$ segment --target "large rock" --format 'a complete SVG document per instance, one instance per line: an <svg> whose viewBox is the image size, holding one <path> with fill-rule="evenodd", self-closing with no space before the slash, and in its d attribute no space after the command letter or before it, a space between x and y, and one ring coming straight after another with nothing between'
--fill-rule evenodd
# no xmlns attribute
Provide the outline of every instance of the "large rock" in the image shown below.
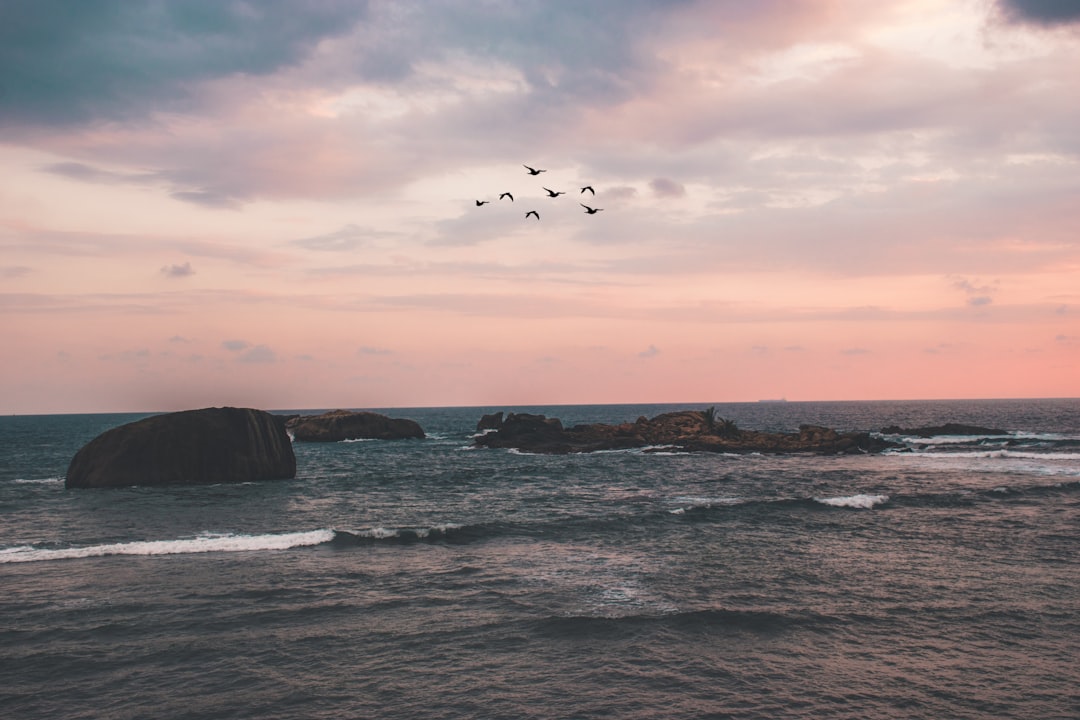
<svg viewBox="0 0 1080 720"><path fill-rule="evenodd" d="M564 429L559 421L539 415L509 414L497 429L476 437L475 442L479 446L497 448L512 448L531 452L555 454L638 448L654 446L675 447L687 450L738 453L760 452L769 453L813 453L826 454L875 452L903 446L862 432L838 432L832 429L811 425L801 425L799 433L774 433L739 429L734 422L715 417L712 412L681 411L662 414L651 419L640 416L635 422L613 425L600 423L579 425Z"/></svg>
<svg viewBox="0 0 1080 720"><path fill-rule="evenodd" d="M108 430L92 440L76 453L69 466L65 482L67 488L92 488L133 486L194 485L294 478L296 473L296 460L282 418L254 409L224 407L186 411L154 416Z"/></svg>
<svg viewBox="0 0 1080 720"><path fill-rule="evenodd" d="M299 416L289 419L286 427L297 441L318 442L337 442L345 440L368 439L390 440L397 439L425 439L425 433L417 422L407 419L392 418L373 412L356 412L341 410L336 410L315 416Z"/></svg>

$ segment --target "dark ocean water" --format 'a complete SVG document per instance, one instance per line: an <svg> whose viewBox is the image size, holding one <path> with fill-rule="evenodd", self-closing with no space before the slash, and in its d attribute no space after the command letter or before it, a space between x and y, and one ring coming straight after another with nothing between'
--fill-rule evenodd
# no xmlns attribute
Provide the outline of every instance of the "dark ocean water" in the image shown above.
<svg viewBox="0 0 1080 720"><path fill-rule="evenodd" d="M803 421L856 430L961 422L1005 429L1006 436L909 440L913 452L835 457L613 452L559 457L470 448L477 419L496 409L542 412L565 422L620 422L692 406L588 406L385 410L421 422L428 440L296 445L296 480L190 488L64 490L62 478L72 454L92 437L137 415L0 417L0 716L19 718L1078 718L1080 710L1080 400L718 404L718 414L751 429L793 430Z"/></svg>

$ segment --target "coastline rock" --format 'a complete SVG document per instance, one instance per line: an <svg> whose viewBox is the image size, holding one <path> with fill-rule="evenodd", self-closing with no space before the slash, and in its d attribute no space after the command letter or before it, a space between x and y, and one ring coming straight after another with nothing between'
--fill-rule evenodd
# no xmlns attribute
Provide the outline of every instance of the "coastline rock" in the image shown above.
<svg viewBox="0 0 1080 720"><path fill-rule="evenodd" d="M496 413L483 415L477 425L476 430L478 433L490 430L497 430L502 428L504 412L500 411Z"/></svg>
<svg viewBox="0 0 1080 720"><path fill-rule="evenodd" d="M297 441L308 442L337 442L345 440L368 439L393 440L398 439L422 439L427 437L420 425L413 420L393 418L373 412L357 412L342 410L336 410L319 415L311 416L294 416L287 421L286 427Z"/></svg>
<svg viewBox="0 0 1080 720"><path fill-rule="evenodd" d="M947 423L939 426L930 426L915 428L902 428L896 425L892 425L881 429L881 434L915 436L925 438L936 436L999 436L1009 434L1004 430L957 423Z"/></svg>
<svg viewBox="0 0 1080 720"><path fill-rule="evenodd" d="M650 419L641 416L634 423L578 425L564 429L560 421L543 416L510 413L499 428L476 438L475 445L492 448L511 448L543 454L583 453L607 450L659 447L698 451L741 453L816 453L820 454L871 453L904 446L863 432L841 432L814 425L802 425L798 433L773 433L738 429L734 422L713 417L710 413L698 411L680 411L660 415Z"/></svg>
<svg viewBox="0 0 1080 720"><path fill-rule="evenodd" d="M255 409L224 407L186 411L154 416L108 430L95 438L77 452L67 470L65 484L66 488L94 488L113 487L216 484L295 478L296 460L282 418Z"/></svg>

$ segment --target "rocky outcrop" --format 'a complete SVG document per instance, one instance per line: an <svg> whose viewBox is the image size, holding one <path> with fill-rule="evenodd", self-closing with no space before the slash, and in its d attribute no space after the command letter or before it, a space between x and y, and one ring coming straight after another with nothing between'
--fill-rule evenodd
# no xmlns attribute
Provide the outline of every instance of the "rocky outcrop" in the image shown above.
<svg viewBox="0 0 1080 720"><path fill-rule="evenodd" d="M135 486L193 485L242 482L294 478L296 473L296 460L282 418L254 409L223 407L187 411L154 416L108 430L92 440L75 454L69 466L65 483L67 488L93 488Z"/></svg>
<svg viewBox="0 0 1080 720"><path fill-rule="evenodd" d="M801 425L799 433L774 433L738 429L735 423L716 418L710 412L682 411L660 415L650 419L641 416L634 423L578 425L564 429L560 421L539 415L509 413L495 430L475 437L475 444L482 447L519 449L529 452L554 454L592 452L603 450L659 447L698 451L742 453L813 453L826 454L879 452L904 446L861 432L842 432L814 425Z"/></svg>
<svg viewBox="0 0 1080 720"><path fill-rule="evenodd" d="M943 425L912 428L902 428L896 425L889 426L881 429L881 434L894 435L901 435L925 438L937 436L999 436L1009 434L1004 430L957 423L947 423Z"/></svg>
<svg viewBox="0 0 1080 720"><path fill-rule="evenodd" d="M476 429L478 433L490 430L497 430L503 425L504 419L504 413L501 411L496 413L483 415L477 425Z"/></svg>
<svg viewBox="0 0 1080 720"><path fill-rule="evenodd" d="M420 425L413 420L392 418L373 412L357 412L342 410L336 410L319 415L311 416L294 416L288 420L286 427L297 441L310 442L337 442L345 440L368 439L390 440L399 439L422 439L426 436Z"/></svg>

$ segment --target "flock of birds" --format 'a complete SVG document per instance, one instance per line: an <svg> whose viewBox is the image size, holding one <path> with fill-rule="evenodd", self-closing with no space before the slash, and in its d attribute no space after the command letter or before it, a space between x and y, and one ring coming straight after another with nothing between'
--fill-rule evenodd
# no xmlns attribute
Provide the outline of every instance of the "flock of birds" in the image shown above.
<svg viewBox="0 0 1080 720"><path fill-rule="evenodd" d="M603 210L603 208L597 208L589 206L579 202L586 214L593 215ZM556 198L567 193L563 191L556 191L542 186L549 198ZM537 176L542 173L547 170L534 168L527 165L523 165L530 176ZM595 196L595 189L590 185L586 185L580 189L580 194L584 194L587 190L593 196ZM533 217L537 220L541 219L539 213L535 210L530 210L525 214L525 218ZM514 202L514 196L509 192L504 192L499 195L500 201L508 197L511 202ZM476 200L475 203L478 208L492 201L486 200Z"/></svg>

